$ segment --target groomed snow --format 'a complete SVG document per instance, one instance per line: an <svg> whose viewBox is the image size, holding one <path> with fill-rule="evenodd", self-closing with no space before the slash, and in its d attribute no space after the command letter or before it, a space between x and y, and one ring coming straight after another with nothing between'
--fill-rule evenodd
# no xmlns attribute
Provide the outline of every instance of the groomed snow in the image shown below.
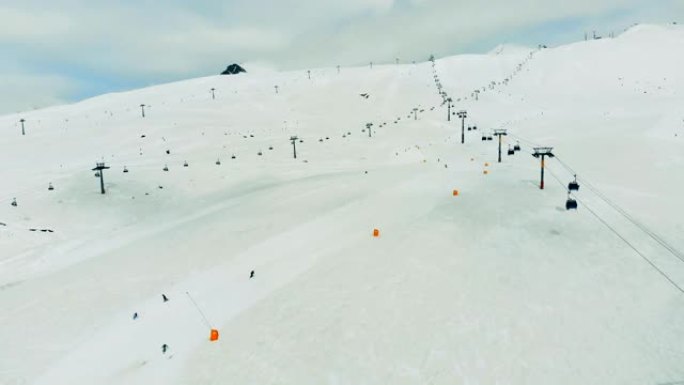
<svg viewBox="0 0 684 385"><path fill-rule="evenodd" d="M0 384L556 384L675 384L684 381L684 171L684 27L643 25L617 38L583 42L542 51L505 46L486 55L457 56L424 63L336 69L330 68L297 71L207 77L90 99L76 104L0 117ZM455 115L450 123L434 79L435 73L458 110L468 110L466 144L460 144L461 122ZM529 153L538 145L553 146L557 159L546 160L546 189L538 189L540 165ZM577 173L580 184L578 211L565 211L565 186ZM503 163L497 163L497 142L480 140L495 128L505 128ZM97 161L106 161L104 196L91 170ZM209 342L209 325L221 331L219 342ZM297 160L292 157L291 135L298 135ZM510 157L505 151L518 141L523 149ZM207 318L208 326L192 302L191 296ZM26 119L26 136L21 136L21 119ZM372 121L372 138L362 129Z"/></svg>

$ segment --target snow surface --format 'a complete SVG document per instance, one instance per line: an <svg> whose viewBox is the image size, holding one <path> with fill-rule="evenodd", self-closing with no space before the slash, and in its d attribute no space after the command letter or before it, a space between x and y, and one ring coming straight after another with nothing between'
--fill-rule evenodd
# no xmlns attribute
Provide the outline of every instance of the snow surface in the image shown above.
<svg viewBox="0 0 684 385"><path fill-rule="evenodd" d="M546 50L498 49L487 55L456 56L435 61L434 72L457 106L468 111L466 143L460 144L460 119L446 121L447 109L437 91L432 63L312 70L310 81L305 71L202 78L90 99L77 104L0 117L0 304L0 384L672 384L684 382L684 270L684 93L684 27L639 25L616 39L583 42ZM546 161L546 190L538 189L539 161L528 154L536 144L552 146L558 158ZM565 211L565 186L576 172L580 180L579 210ZM496 163L497 142L479 140L494 128L506 128L503 164ZM104 160L107 194L101 195L91 168ZM289 136L298 134L297 159L293 159ZM220 329L220 341L209 342L209 326ZM518 140L523 150L509 157L505 150ZM26 119L27 136L21 136L20 119ZM361 131L373 121L372 137ZM200 306L208 326L189 296ZM148 105L142 119L139 104Z"/></svg>

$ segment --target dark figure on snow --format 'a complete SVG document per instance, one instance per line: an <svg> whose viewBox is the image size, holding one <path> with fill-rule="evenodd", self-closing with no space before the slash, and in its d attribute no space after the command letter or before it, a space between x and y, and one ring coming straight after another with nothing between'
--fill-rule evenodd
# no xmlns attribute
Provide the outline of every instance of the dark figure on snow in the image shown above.
<svg viewBox="0 0 684 385"><path fill-rule="evenodd" d="M133 320L136 320L138 318L138 314L136 311L133 315Z"/></svg>
<svg viewBox="0 0 684 385"><path fill-rule="evenodd" d="M162 353L164 354L166 353L168 349L168 345L167 344L163 344L161 348L162 348Z"/></svg>
<svg viewBox="0 0 684 385"><path fill-rule="evenodd" d="M250 274L250 280L252 277L253 279L255 275L255 271L253 269Z"/></svg>
<svg viewBox="0 0 684 385"><path fill-rule="evenodd" d="M163 303L164 302L168 302L169 299L168 298L165 294L162 294Z"/></svg>

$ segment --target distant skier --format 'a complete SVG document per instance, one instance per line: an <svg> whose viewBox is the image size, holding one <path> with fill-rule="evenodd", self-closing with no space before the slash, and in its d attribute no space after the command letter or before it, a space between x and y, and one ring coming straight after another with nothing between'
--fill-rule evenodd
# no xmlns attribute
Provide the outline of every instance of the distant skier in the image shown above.
<svg viewBox="0 0 684 385"><path fill-rule="evenodd" d="M163 302L167 302L169 301L168 297L164 294L162 294L162 296Z"/></svg>
<svg viewBox="0 0 684 385"><path fill-rule="evenodd" d="M164 354L166 353L168 349L168 345L167 344L163 344L161 348L162 348L162 353Z"/></svg>
<svg viewBox="0 0 684 385"><path fill-rule="evenodd" d="M138 318L138 314L136 311L133 315L133 320L136 320Z"/></svg>
<svg viewBox="0 0 684 385"><path fill-rule="evenodd" d="M250 279L254 278L255 274L255 272L253 269L250 273Z"/></svg>

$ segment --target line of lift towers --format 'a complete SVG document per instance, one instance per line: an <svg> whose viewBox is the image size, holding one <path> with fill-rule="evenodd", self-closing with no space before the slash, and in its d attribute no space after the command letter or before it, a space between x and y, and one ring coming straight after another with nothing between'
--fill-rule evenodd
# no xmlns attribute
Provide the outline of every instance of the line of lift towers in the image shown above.
<svg viewBox="0 0 684 385"><path fill-rule="evenodd" d="M539 188L543 190L545 185L544 175L545 163L546 158L552 158L556 156L552 153L553 147L534 147L532 156L541 160L540 175L540 181ZM572 197L572 193L579 190L579 185L576 174L573 181L569 182L567 189L566 210L577 210L578 205L577 200ZM502 163L502 148L503 136L508 136L507 129L493 129L493 136L489 136L483 133L482 136L482 141L492 141L494 136L498 136L498 162ZM465 143L465 120L467 117L467 111L463 110L454 113L461 119L461 144ZM507 151L507 155L512 155L521 150L520 144L516 143L512 148L510 145ZM452 114L451 109L453 105L451 98L447 98L447 107L448 121L451 121ZM477 130L477 126L468 126L468 131Z"/></svg>
<svg viewBox="0 0 684 385"><path fill-rule="evenodd" d="M544 176L545 162L546 158L552 158L556 156L552 153L553 147L534 147L532 156L541 160L539 189L544 189ZM466 110L461 110L457 112L452 112L453 102L452 98L446 96L445 92L440 90L447 105L447 121L451 121L452 115L457 115L461 120L461 143L465 144L465 120L468 115ZM498 162L502 163L502 148L503 136L508 136L507 129L493 129L493 136L482 133L482 141L492 141L494 136L498 136ZM572 198L572 193L579 190L579 184L575 175L574 180L569 183L567 189L566 210L577 209L578 205L576 199ZM104 170L109 169L104 162L97 162L96 167L91 170L96 171L95 176L99 177L101 194L105 194L104 175ZM293 147L293 157L297 159L296 144L297 141L304 142L296 136L291 136L290 140ZM510 145L507 151L507 155L512 155L521 150L520 144L516 143L512 148ZM367 123L366 127L369 137L372 137L372 129L373 123ZM22 135L25 135L25 120L21 118L20 122L22 130ZM140 104L142 118L145 118L145 104ZM467 131L477 130L477 125L467 127ZM215 88L211 88L212 99L215 99ZM413 111L416 121L418 109L414 107ZM128 168L124 167L124 173L128 172Z"/></svg>

